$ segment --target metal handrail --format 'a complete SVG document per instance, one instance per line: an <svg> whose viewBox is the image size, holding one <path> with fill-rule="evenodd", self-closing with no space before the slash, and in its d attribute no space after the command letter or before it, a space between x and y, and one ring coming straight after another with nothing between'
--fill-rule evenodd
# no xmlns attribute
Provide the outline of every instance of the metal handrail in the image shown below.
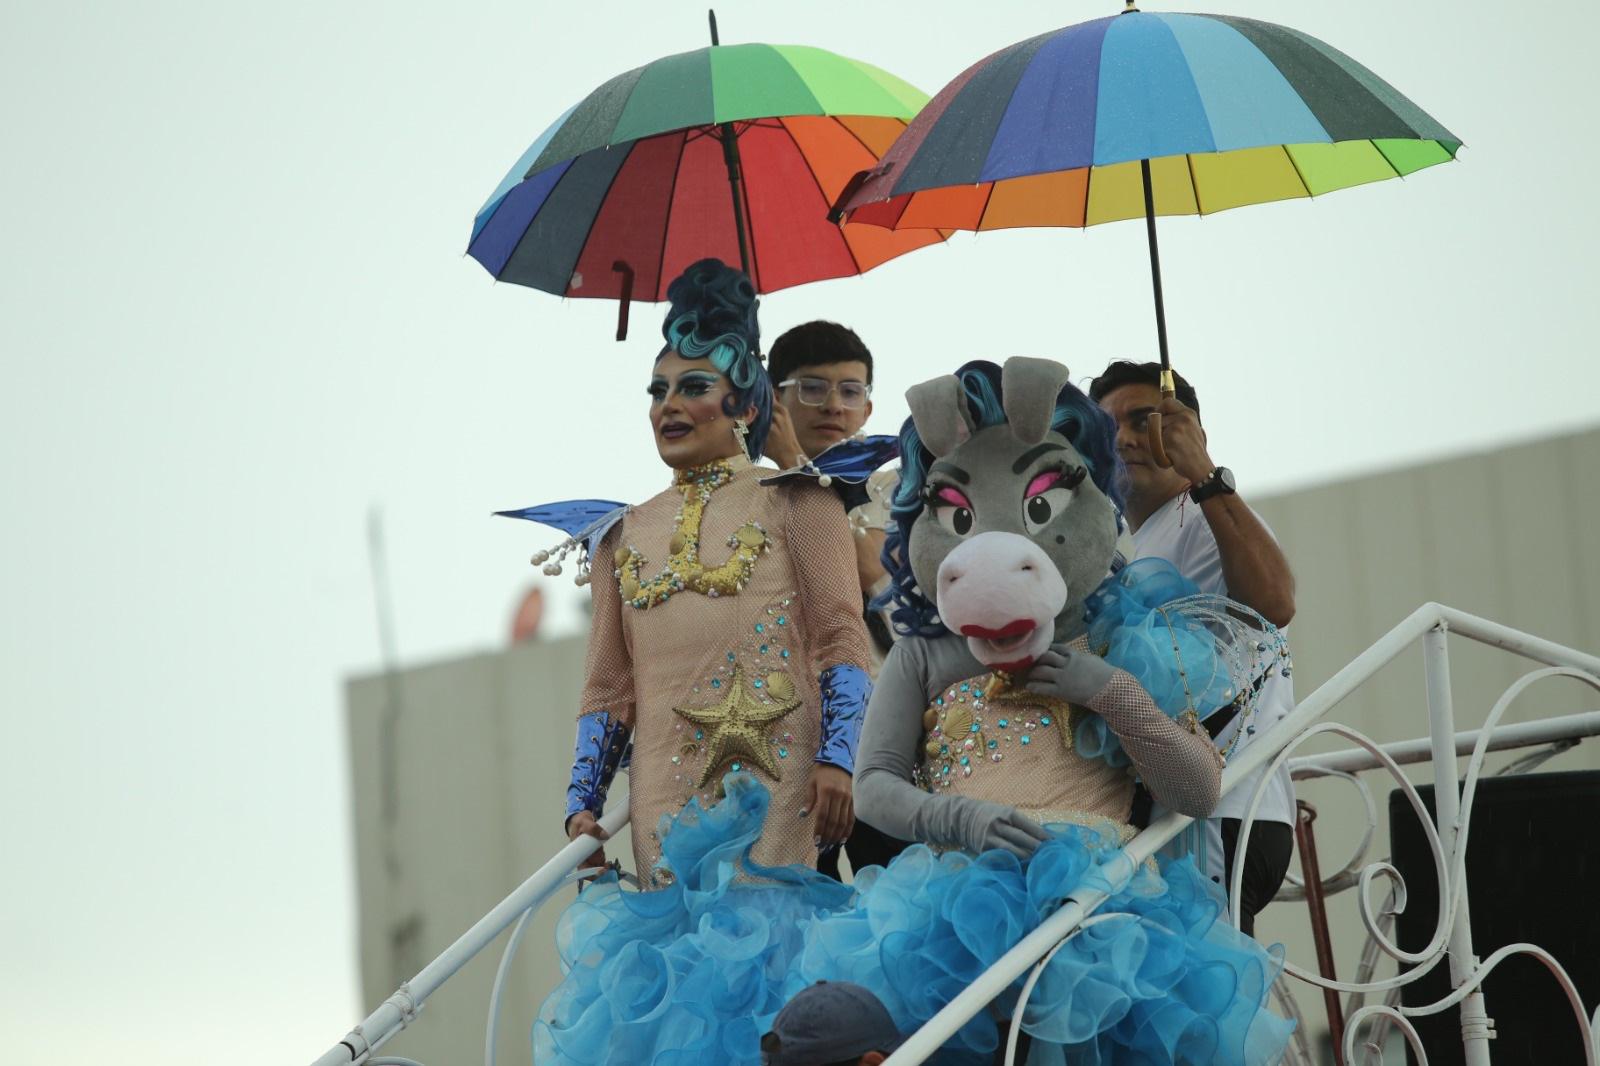
<svg viewBox="0 0 1600 1066"><path fill-rule="evenodd" d="M1225 794L1299 740L1323 716L1417 640L1448 631L1553 666L1574 666L1600 678L1600 658L1431 601L1421 606L1314 691L1275 726L1263 732L1223 771L1222 790ZM1077 893L938 1012L885 1061L885 1066L911 1066L928 1058L970 1020L1079 927L1082 921L1109 897L1103 889ZM1125 884L1139 864L1150 858L1193 820L1171 811L1155 821L1125 846L1122 859L1105 870L1114 888ZM1258 787L1241 829L1238 846L1242 851L1263 790ZM1455 762L1449 761L1450 797L1454 797ZM1453 754L1453 725L1445 742ZM1349 1034L1355 1036L1355 1018Z"/></svg>
<svg viewBox="0 0 1600 1066"><path fill-rule="evenodd" d="M1312 733L1332 730L1312 728L1323 716L1416 641L1429 637L1430 712L1435 708L1436 659L1441 660L1445 630L1549 665L1581 669L1600 685L1600 658L1431 601L1421 606L1299 703L1296 709L1230 761L1222 776L1222 793L1228 793L1265 765L1289 761L1279 755ZM432 993L509 927L548 899L602 842L582 836L565 847L319 1059L312 1066L376 1065L373 1053L414 1019ZM886 1060L886 1066L911 1066L927 1059L971 1019L1078 930L1110 894L1105 889L1081 889L946 1005ZM1141 865L1190 824L1190 817L1168 812L1136 836L1100 869L1113 893L1127 884ZM1422 759L1410 741L1397 745L1403 760L1342 726L1338 731L1363 745L1359 750L1294 760L1290 765L1307 772L1313 767L1346 773L1368 758L1375 766ZM1465 891L1458 885L1445 920L1455 918L1450 953L1465 943L1467 969L1458 974L1452 959L1453 993L1450 1001L1482 999L1475 987L1503 954L1498 953L1476 969L1464 932ZM1482 744L1481 730L1458 736L1452 727L1439 739L1440 716L1435 712L1435 735L1426 741L1435 763L1448 761L1449 796L1455 797L1455 753L1472 752L1476 768L1487 750L1518 745L1510 742ZM1366 1014L1382 1015L1414 1037L1400 1011L1375 1005L1350 1018L1349 1041ZM602 817L600 825L611 836L628 824L628 811L623 807ZM1242 825L1239 846L1243 850L1263 789L1258 785ZM1506 734L1539 736L1523 745L1548 740L1529 723L1506 728ZM1455 846L1455 814L1451 811L1448 843L1441 852L1460 862ZM1571 997L1571 985L1553 959L1537 956L1556 973ZM1446 664L1443 722L1450 722ZM1579 716L1587 727L1600 724L1599 713ZM1593 1033L1586 1032L1587 1050L1594 1062ZM1486 1047L1486 1036L1479 1032L1476 1043ZM1486 1052L1468 1062L1487 1061ZM1362 874L1363 888L1372 870Z"/></svg>
<svg viewBox="0 0 1600 1066"><path fill-rule="evenodd" d="M371 1054L412 1022L430 995L527 912L534 910L552 896L590 855L603 846L603 841L590 836L581 836L568 843L528 879L464 933L454 943L401 987L339 1042L313 1062L313 1066L348 1066L369 1061ZM609 838L628 825L629 813L625 805L601 817L599 824Z"/></svg>

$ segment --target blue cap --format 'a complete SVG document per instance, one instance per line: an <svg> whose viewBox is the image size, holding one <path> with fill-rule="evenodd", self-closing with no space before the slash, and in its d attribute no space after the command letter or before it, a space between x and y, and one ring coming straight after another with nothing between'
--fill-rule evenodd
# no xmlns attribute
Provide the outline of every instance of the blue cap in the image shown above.
<svg viewBox="0 0 1600 1066"><path fill-rule="evenodd" d="M874 1051L890 1053L904 1041L887 1009L871 991L854 983L822 981L799 992L776 1014L771 1031L761 1041L763 1066L815 1066L842 1061Z"/></svg>

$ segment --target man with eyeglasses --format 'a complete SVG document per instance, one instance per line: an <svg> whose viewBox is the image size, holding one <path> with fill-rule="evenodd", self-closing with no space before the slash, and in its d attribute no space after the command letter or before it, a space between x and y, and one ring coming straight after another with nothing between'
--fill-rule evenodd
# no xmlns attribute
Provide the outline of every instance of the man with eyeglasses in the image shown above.
<svg viewBox="0 0 1600 1066"><path fill-rule="evenodd" d="M872 411L873 357L856 332L836 323L818 320L791 328L774 342L768 354L768 367L775 393L772 422L764 451L784 470L799 467L833 445L860 433ZM881 559L890 498L897 476L892 468L877 474L864 485L850 485L836 479L832 485L850 516L856 535L856 566L863 597L863 612L880 660L893 643L889 629L882 616L865 605L889 584ZM853 869L885 864L906 845L859 821L845 846ZM838 878L837 850L823 854L818 868Z"/></svg>

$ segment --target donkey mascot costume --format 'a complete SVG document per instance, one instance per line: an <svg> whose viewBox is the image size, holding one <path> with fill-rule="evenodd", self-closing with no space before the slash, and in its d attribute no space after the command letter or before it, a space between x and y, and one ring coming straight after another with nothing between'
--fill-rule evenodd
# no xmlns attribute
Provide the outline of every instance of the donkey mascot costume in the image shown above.
<svg viewBox="0 0 1600 1066"><path fill-rule="evenodd" d="M663 833L664 861L677 875L666 891L628 893L610 873L586 889L561 922L564 963L594 976L535 1025L535 1051L582 1049L581 1062L721 1063L754 1061L757 1042L784 1001L816 980L852 981L874 991L904 1034L920 1026L1082 886L1108 891L1100 916L1055 953L1020 1015L1028 1064L1262 1064L1280 1061L1291 1027L1264 1007L1282 962L1223 921L1224 898L1188 858L1131 869L1121 856L1136 778L1167 808L1203 818L1217 801L1223 759L1199 721L1234 700L1244 700L1277 651L1230 601L1203 596L1161 561L1120 566L1119 476L1112 423L1054 361L1014 358L1001 367L979 361L911 389L886 557L897 640L872 695L856 759L855 805L860 818L913 844L885 868L867 867L846 887L803 867L759 867L748 856L769 812L765 788L749 774L728 774L720 804L691 803ZM989 1064L1020 994L1015 986L959 1031L932 1061ZM770 1034L760 1049L785 1062Z"/></svg>

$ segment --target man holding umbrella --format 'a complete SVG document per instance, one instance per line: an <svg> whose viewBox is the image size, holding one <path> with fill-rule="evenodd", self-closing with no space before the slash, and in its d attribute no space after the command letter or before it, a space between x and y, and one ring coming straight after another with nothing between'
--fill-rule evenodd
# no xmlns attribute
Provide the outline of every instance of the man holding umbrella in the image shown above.
<svg viewBox="0 0 1600 1066"><path fill-rule="evenodd" d="M1228 596L1250 607L1282 630L1295 613L1293 573L1269 528L1239 496L1232 473L1210 457L1194 388L1175 373L1176 396L1162 397L1159 364L1121 361L1110 364L1090 386L1089 395L1117 421L1117 446L1128 472L1126 516L1138 558L1165 558L1204 592ZM1239 910L1241 930L1253 936L1255 915L1270 901L1285 877L1292 851L1296 799L1286 765L1268 782L1248 844ZM1231 885L1240 825L1262 770L1222 797L1212 818L1202 825L1195 851L1201 870L1225 885ZM1237 751L1293 710L1292 680L1276 667L1261 681L1255 721L1238 722L1235 707L1221 710L1204 723L1223 751ZM1160 434L1171 467L1159 465L1151 453L1148 432L1152 414L1161 415Z"/></svg>

